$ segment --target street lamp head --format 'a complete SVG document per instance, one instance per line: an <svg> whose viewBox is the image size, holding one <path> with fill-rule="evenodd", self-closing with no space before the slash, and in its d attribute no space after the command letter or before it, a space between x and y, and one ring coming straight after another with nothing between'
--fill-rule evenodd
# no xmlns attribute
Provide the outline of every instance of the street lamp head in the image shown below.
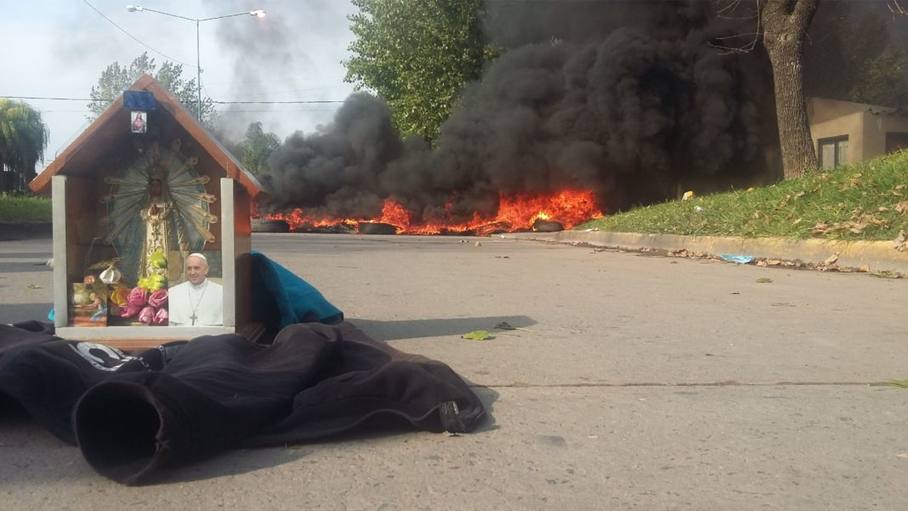
<svg viewBox="0 0 908 511"><path fill-rule="evenodd" d="M131 12L144 11L144 7L137 5L127 5L127 11Z"/></svg>
<svg viewBox="0 0 908 511"><path fill-rule="evenodd" d="M266 11L262 9L257 9L249 12L249 15L254 16L260 18L265 17L266 13Z"/></svg>

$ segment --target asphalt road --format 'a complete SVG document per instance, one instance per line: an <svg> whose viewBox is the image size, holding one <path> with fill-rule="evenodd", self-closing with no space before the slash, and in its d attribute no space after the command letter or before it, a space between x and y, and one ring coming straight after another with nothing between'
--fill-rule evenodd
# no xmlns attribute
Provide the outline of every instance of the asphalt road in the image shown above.
<svg viewBox="0 0 908 511"><path fill-rule="evenodd" d="M712 261L652 257L569 246L487 238L320 235L258 235L253 245L314 284L360 328L395 347L444 361L473 384L495 419L475 434L454 437L418 432L385 433L277 449L235 451L178 471L160 485L138 488L122 487L95 474L77 452L23 418L0 417L0 509L442 509L818 509L908 509L908 390L880 383L908 376L908 281L854 275L740 266ZM50 240L0 242L0 323L45 316L51 300L51 270L39 265L50 256ZM518 328L479 343L459 336L477 328L491 330L503 320Z"/></svg>

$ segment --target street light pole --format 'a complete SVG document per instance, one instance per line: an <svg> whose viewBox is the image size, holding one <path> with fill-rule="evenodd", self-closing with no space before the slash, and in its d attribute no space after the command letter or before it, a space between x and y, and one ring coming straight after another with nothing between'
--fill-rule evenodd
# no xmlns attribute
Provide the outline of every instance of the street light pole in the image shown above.
<svg viewBox="0 0 908 511"><path fill-rule="evenodd" d="M127 5L127 11L132 12L150 12L181 19L195 22L196 26L197 44L197 117L201 123L202 115L201 82L200 49L200 26L201 22L210 21L232 17L248 15L260 18L264 17L267 13L262 9L258 9L237 13L205 18L192 18L136 5Z"/></svg>
<svg viewBox="0 0 908 511"><path fill-rule="evenodd" d="M202 120L202 110L201 87L201 81L200 74L201 76L200 57L200 21L196 19L197 45L197 116L200 124Z"/></svg>

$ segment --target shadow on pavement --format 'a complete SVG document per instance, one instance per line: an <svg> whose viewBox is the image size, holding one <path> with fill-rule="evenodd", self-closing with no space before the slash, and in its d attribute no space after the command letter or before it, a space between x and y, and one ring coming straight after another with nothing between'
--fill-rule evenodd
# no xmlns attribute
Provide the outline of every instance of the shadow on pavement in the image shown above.
<svg viewBox="0 0 908 511"><path fill-rule="evenodd" d="M200 481L228 476L234 476L275 467L296 461L306 456L311 452L302 445L292 445L287 447L273 448L246 448L230 450L208 459L161 473L160 477L150 484L155 485L181 484L188 482Z"/></svg>
<svg viewBox="0 0 908 511"><path fill-rule="evenodd" d="M382 341L455 335L461 335L476 330L489 330L494 332L496 325L505 322L516 328L523 328L537 324L534 320L526 316L490 316L488 317L458 318L391 321L368 320L362 319L349 319L349 321L375 339Z"/></svg>
<svg viewBox="0 0 908 511"><path fill-rule="evenodd" d="M494 430L499 428L494 417L494 403L499 399L499 393L491 388L477 385L465 379L482 402L487 412L487 419L481 424L477 428L473 433L479 433Z"/></svg>

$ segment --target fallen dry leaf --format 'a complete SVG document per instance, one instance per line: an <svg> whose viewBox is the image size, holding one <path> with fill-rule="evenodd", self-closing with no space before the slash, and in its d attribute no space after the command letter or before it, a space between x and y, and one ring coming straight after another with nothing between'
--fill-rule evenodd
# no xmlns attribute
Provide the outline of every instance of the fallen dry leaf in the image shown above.
<svg viewBox="0 0 908 511"><path fill-rule="evenodd" d="M901 201L895 205L894 208L898 213L903 214L908 213L908 201Z"/></svg>
<svg viewBox="0 0 908 511"><path fill-rule="evenodd" d="M820 222L816 224L811 230L812 234L816 235L819 234L827 234L831 230L831 226L829 224Z"/></svg>
<svg viewBox="0 0 908 511"><path fill-rule="evenodd" d="M888 270L882 270L870 272L870 275L881 278L892 279L899 279L904 277L903 275L897 272L892 271Z"/></svg>
<svg viewBox="0 0 908 511"><path fill-rule="evenodd" d="M894 248L898 251L902 252L903 251L908 250L908 236L904 230L900 230L898 235L894 241L893 239Z"/></svg>
<svg viewBox="0 0 908 511"><path fill-rule="evenodd" d="M823 264L828 265L832 265L836 263L838 259L838 253L836 253L824 260Z"/></svg>
<svg viewBox="0 0 908 511"><path fill-rule="evenodd" d="M867 226L866 224L856 223L851 223L851 225L848 230L853 233L856 234L862 234L864 230Z"/></svg>

